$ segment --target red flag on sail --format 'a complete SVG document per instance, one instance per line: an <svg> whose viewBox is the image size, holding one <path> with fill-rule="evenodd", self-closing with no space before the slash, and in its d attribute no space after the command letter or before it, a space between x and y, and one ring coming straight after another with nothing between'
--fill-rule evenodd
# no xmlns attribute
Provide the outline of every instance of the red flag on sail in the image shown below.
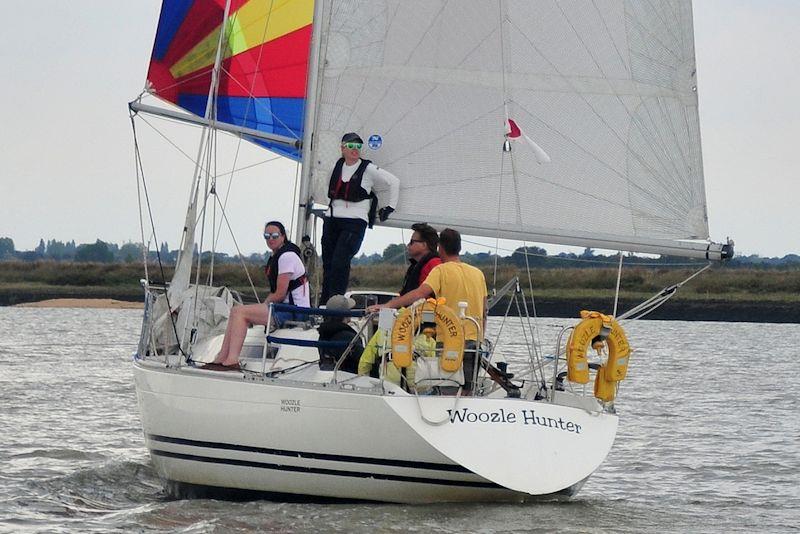
<svg viewBox="0 0 800 534"><path fill-rule="evenodd" d="M521 131L514 120L510 119L507 119L509 130L508 128L507 137L511 139L518 139L521 135Z"/></svg>
<svg viewBox="0 0 800 534"><path fill-rule="evenodd" d="M547 163L551 162L550 158L544 150L524 133L522 131L513 119L508 118L507 121L506 138L515 141L517 141L521 139L525 141L528 146L533 150L535 158L539 164Z"/></svg>

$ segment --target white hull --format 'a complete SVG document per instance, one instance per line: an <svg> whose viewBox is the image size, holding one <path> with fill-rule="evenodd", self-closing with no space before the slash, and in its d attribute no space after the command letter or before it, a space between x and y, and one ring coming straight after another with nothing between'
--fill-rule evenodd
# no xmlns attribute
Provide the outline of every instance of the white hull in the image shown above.
<svg viewBox="0 0 800 534"><path fill-rule="evenodd" d="M166 368L162 362L136 360L133 366L145 438L158 474L170 482L317 497L415 503L458 501L522 501L541 494L574 493L605 458L615 438L617 416L538 401L496 398L415 397L398 390L383 395L380 389L295 381L284 378L251 378L236 372L212 372L191 368ZM419 418L420 408L429 419L444 420L452 407L459 411L455 421L433 426ZM525 410L535 410L541 425Z"/></svg>

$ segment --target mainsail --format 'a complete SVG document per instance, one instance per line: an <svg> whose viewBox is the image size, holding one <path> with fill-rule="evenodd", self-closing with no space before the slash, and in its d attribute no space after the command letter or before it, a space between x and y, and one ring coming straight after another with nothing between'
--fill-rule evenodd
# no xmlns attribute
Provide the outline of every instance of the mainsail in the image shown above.
<svg viewBox="0 0 800 534"><path fill-rule="evenodd" d="M150 92L198 116L204 116L211 88L213 68L220 40L220 31L224 28L218 90L213 114L216 121L299 140L303 138L303 125L309 49L312 28L313 0L229 0L228 17L224 20L226 0L164 0L147 78ZM301 152L296 148L263 140L252 139L272 150L298 160Z"/></svg>
<svg viewBox="0 0 800 534"><path fill-rule="evenodd" d="M469 234L667 254L706 255L707 243L688 242L709 237L700 143L691 0L599 0L587 1L539 0L325 0L320 27L320 58L313 129L314 143L308 160L312 198L325 202L328 175L338 156L339 138L344 131L359 131L370 146L363 156L388 169L402 180L400 205L388 223L405 226L418 220L455 227Z"/></svg>

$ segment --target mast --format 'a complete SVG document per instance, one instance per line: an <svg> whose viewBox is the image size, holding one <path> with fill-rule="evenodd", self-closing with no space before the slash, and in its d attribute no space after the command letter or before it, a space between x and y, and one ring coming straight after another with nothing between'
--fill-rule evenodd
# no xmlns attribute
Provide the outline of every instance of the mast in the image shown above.
<svg viewBox="0 0 800 534"><path fill-rule="evenodd" d="M321 26L324 0L315 0L314 5L314 11L312 21L312 33L310 46L306 93L306 107L304 111L304 127L301 163L302 165L300 183L297 200L297 212L294 224L294 243L300 243L304 235L306 235L311 206L311 200L309 196L312 165L309 161L312 153L313 133L313 128L315 117L316 100L318 92L318 83L319 61L321 46Z"/></svg>
<svg viewBox="0 0 800 534"><path fill-rule="evenodd" d="M169 290L169 296L175 308L181 303L175 298L188 288L193 261L194 235L197 213L197 202L199 194L199 176L202 168L200 160L208 134L209 129L214 129L216 116L214 104L219 82L219 73L222 55L222 46L226 33L231 0L227 0L223 15L209 90L207 103L204 115L206 123L203 128L196 164L182 238L183 244Z"/></svg>

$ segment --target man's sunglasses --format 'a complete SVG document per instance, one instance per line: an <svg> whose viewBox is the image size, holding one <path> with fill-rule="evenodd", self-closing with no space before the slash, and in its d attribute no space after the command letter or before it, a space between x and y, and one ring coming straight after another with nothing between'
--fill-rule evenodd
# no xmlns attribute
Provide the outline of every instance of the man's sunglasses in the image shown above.
<svg viewBox="0 0 800 534"><path fill-rule="evenodd" d="M361 149L363 145L362 143L350 142L346 142L348 143L342 143L341 147L345 148L350 149Z"/></svg>
<svg viewBox="0 0 800 534"><path fill-rule="evenodd" d="M272 233L265 233L263 234L265 239L269 240L270 239L274 240L279 238L282 234L279 232L276 232Z"/></svg>

